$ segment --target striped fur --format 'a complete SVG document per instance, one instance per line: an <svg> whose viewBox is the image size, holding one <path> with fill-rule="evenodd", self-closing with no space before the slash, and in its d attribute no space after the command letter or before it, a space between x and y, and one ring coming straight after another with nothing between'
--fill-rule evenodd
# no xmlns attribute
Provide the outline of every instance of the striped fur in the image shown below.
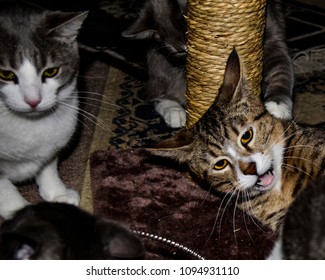
<svg viewBox="0 0 325 280"><path fill-rule="evenodd" d="M244 72L235 49L229 57L225 74L224 82L214 103L198 123L189 129L185 129L171 139L159 144L152 152L156 154L172 158L187 165L192 174L198 181L219 192L226 194L236 201L237 206L259 220L263 224L275 230L279 230L288 208L300 191L311 181L324 173L324 143L325 127L304 127L292 121L283 120L276 118L268 112L259 97L251 95L245 81Z"/></svg>

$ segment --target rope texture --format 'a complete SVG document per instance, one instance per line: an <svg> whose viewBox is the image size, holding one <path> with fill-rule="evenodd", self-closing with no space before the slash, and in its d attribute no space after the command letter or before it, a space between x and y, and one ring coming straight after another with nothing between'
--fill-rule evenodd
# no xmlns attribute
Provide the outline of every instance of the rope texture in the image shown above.
<svg viewBox="0 0 325 280"><path fill-rule="evenodd" d="M263 46L263 38L265 22L265 0L188 0L188 6L187 23L188 27L187 42L187 64L186 68L187 84L187 127L191 127L199 120L215 99L219 88L222 82L227 59L234 46L243 62L248 84L251 88L253 94L259 95L262 76Z"/></svg>

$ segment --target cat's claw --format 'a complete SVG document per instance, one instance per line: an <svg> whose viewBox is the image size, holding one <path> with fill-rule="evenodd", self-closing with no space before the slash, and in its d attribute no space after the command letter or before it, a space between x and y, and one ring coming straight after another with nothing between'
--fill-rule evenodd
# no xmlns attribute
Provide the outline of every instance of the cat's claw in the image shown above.
<svg viewBox="0 0 325 280"><path fill-rule="evenodd" d="M186 122L186 112L184 108L177 102L172 100L162 100L156 104L156 110L164 119L167 125L173 128L177 128L184 127Z"/></svg>
<svg viewBox="0 0 325 280"><path fill-rule="evenodd" d="M290 120L292 117L292 104L288 105L284 103L279 103L272 101L270 101L265 103L266 108L270 114L271 114L277 118L286 120Z"/></svg>

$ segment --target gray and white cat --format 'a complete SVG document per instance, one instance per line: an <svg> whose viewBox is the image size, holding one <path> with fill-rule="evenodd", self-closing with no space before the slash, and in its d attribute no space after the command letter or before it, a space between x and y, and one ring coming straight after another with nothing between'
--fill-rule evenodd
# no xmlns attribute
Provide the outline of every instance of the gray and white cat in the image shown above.
<svg viewBox="0 0 325 280"><path fill-rule="evenodd" d="M147 56L147 61L148 79L146 87L146 95L148 100L155 101L155 109L164 119L168 125L175 128L184 126L186 121L186 115L185 111L186 101L185 97L186 89L185 62L186 64L186 22L184 17L187 11L187 0L148 0L135 23L122 33L125 38L153 40L154 44L149 50ZM266 13L266 23L264 43L264 52L265 56L264 63L262 87L262 96L268 110L277 117L284 119L290 119L292 115L292 93L294 80L293 69L291 60L286 43L285 34L285 24L280 0L271 0L267 2Z"/></svg>
<svg viewBox="0 0 325 280"><path fill-rule="evenodd" d="M78 98L76 88L77 77L79 65L79 57L76 37L83 21L88 13L65 13L53 11L46 11L30 5L13 1L1 2L0 17L0 158L0 216L8 218L18 209L23 207L29 203L20 194L14 184L20 182L31 179L35 177L41 197L48 201L56 201L79 204L79 194L75 191L66 187L60 178L57 171L58 153L68 143L76 128L78 109Z"/></svg>
<svg viewBox="0 0 325 280"><path fill-rule="evenodd" d="M291 259L289 260L325 259L325 176L316 180L300 193L290 208L285 218L284 225L279 239L275 244L274 248L268 259L270 260Z"/></svg>

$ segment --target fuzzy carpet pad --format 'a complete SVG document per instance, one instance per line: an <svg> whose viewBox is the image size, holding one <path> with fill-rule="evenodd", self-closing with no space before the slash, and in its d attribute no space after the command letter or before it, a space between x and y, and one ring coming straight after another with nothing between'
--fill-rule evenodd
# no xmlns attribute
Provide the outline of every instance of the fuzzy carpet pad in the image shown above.
<svg viewBox="0 0 325 280"><path fill-rule="evenodd" d="M187 177L185 173L172 163L157 157L151 156L141 149L116 150L112 149L105 151L97 151L91 155L91 174L93 186L93 194L94 214L104 216L119 221L134 230L143 231L178 243L201 256L207 259L262 259L269 253L275 237L270 231L261 227L247 215L235 208L234 203L226 199L222 199L201 188ZM146 259L181 259L196 258L196 256L168 243L144 238L143 240L147 250Z"/></svg>

